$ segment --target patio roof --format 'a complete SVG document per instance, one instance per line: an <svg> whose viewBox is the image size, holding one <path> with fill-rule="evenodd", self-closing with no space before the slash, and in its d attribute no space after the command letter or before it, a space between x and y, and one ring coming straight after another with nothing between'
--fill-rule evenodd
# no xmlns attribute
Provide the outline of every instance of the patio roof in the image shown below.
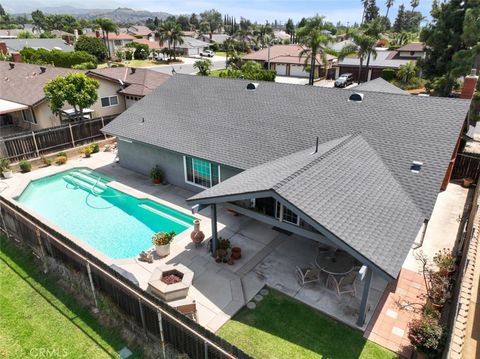
<svg viewBox="0 0 480 359"><path fill-rule="evenodd" d="M20 111L28 108L28 106L11 101L0 99L0 114L5 114Z"/></svg>
<svg viewBox="0 0 480 359"><path fill-rule="evenodd" d="M422 225L424 217L421 211L394 177L377 153L359 133L353 135L336 139L320 145L317 150L310 148L246 170L190 198L188 202L204 205L251 198L273 197L289 207L328 239L374 269L388 279L396 279L404 260Z"/></svg>

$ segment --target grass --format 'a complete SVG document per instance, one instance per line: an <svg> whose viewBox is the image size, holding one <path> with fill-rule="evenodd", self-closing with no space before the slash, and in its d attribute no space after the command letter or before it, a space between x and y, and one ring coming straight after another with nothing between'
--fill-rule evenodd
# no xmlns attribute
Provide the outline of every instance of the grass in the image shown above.
<svg viewBox="0 0 480 359"><path fill-rule="evenodd" d="M134 60L122 61L123 66L135 67L139 68L140 67L146 67L162 65L175 64L180 64L184 62L182 61L177 59L177 61L169 61L171 62L161 61L150 60L146 59L148 60ZM108 67L108 63L102 63L97 65L97 68L104 68Z"/></svg>
<svg viewBox="0 0 480 359"><path fill-rule="evenodd" d="M127 345L115 332L100 325L90 313L88 309L80 305L71 297L57 287L54 280L40 271L39 264L33 260L32 255L26 254L14 246L11 242L0 235L0 358L35 358L39 357L92 358L119 358L117 352ZM138 358L140 354L136 354L132 357Z"/></svg>
<svg viewBox="0 0 480 359"><path fill-rule="evenodd" d="M222 327L217 334L255 358L312 358L347 359L351 358L374 359L384 359L397 358L397 355L363 338L362 333L327 317L306 305L271 289L269 294L260 302L254 310L244 308L233 318Z"/></svg>
<svg viewBox="0 0 480 359"><path fill-rule="evenodd" d="M214 55L219 56L226 57L226 52L219 51L214 53L216 54Z"/></svg>
<svg viewBox="0 0 480 359"><path fill-rule="evenodd" d="M219 70L214 70L210 71L210 72L209 76L212 77L219 77L221 72L225 71L225 69L217 69Z"/></svg>

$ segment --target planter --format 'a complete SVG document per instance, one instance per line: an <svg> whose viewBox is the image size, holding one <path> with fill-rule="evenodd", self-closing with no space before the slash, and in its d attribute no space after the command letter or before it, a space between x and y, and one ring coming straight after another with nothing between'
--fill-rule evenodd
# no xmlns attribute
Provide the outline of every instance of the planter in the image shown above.
<svg viewBox="0 0 480 359"><path fill-rule="evenodd" d="M199 219L195 219L194 222L194 228L192 232L191 233L190 237L192 241L193 242L194 242L196 246L199 246L201 244L205 237L205 235L200 229L200 221Z"/></svg>
<svg viewBox="0 0 480 359"><path fill-rule="evenodd" d="M163 245L156 245L156 253L161 257L165 257L169 255L170 253L170 242L169 244Z"/></svg>
<svg viewBox="0 0 480 359"><path fill-rule="evenodd" d="M432 302L431 304L433 308L439 312L441 312L444 307L444 304L436 304Z"/></svg>
<svg viewBox="0 0 480 359"><path fill-rule="evenodd" d="M232 251L231 257L236 260L240 259L241 257L241 248L239 247L233 247L231 253Z"/></svg>
<svg viewBox="0 0 480 359"><path fill-rule="evenodd" d="M8 179L13 177L13 172L10 170L5 170L7 171L3 171L3 175L5 179Z"/></svg>
<svg viewBox="0 0 480 359"><path fill-rule="evenodd" d="M162 180L161 182L161 178L154 178L153 181L153 183L157 185L161 184Z"/></svg>
<svg viewBox="0 0 480 359"><path fill-rule="evenodd" d="M472 185L474 180L470 178L467 178L463 179L463 181L462 186L466 188L468 188Z"/></svg>
<svg viewBox="0 0 480 359"><path fill-rule="evenodd" d="M222 249L218 249L217 252L217 256L222 260L226 257L228 253L227 250Z"/></svg>

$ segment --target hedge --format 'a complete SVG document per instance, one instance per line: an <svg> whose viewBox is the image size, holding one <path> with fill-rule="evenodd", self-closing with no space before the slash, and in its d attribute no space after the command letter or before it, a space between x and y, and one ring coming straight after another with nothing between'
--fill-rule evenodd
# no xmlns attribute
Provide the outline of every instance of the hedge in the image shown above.
<svg viewBox="0 0 480 359"><path fill-rule="evenodd" d="M84 51L78 51L66 52L54 49L50 51L45 49L35 49L26 47L20 51L23 61L27 63L38 64L52 64L57 67L71 68L72 66L87 63L97 63L96 57Z"/></svg>

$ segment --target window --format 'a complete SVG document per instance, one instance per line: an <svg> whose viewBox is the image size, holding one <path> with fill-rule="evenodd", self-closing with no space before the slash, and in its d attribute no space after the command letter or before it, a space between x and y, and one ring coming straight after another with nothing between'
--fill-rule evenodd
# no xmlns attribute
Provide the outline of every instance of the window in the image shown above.
<svg viewBox="0 0 480 359"><path fill-rule="evenodd" d="M116 96L110 96L108 97L102 97L101 99L101 103L102 107L109 107L118 105L118 97Z"/></svg>
<svg viewBox="0 0 480 359"><path fill-rule="evenodd" d="M213 164L207 161L191 157L184 156L185 176L185 181L203 188L208 188L214 186L220 182L220 166L216 164Z"/></svg>
<svg viewBox="0 0 480 359"><path fill-rule="evenodd" d="M22 110L22 113L24 121L34 124L37 124L37 122L34 114L31 108L30 108L26 110Z"/></svg>
<svg viewBox="0 0 480 359"><path fill-rule="evenodd" d="M296 225L299 225L299 217L292 211L286 207L284 206L279 202L277 202L276 211L276 218L279 219L283 208L283 217L282 221L285 222Z"/></svg>

